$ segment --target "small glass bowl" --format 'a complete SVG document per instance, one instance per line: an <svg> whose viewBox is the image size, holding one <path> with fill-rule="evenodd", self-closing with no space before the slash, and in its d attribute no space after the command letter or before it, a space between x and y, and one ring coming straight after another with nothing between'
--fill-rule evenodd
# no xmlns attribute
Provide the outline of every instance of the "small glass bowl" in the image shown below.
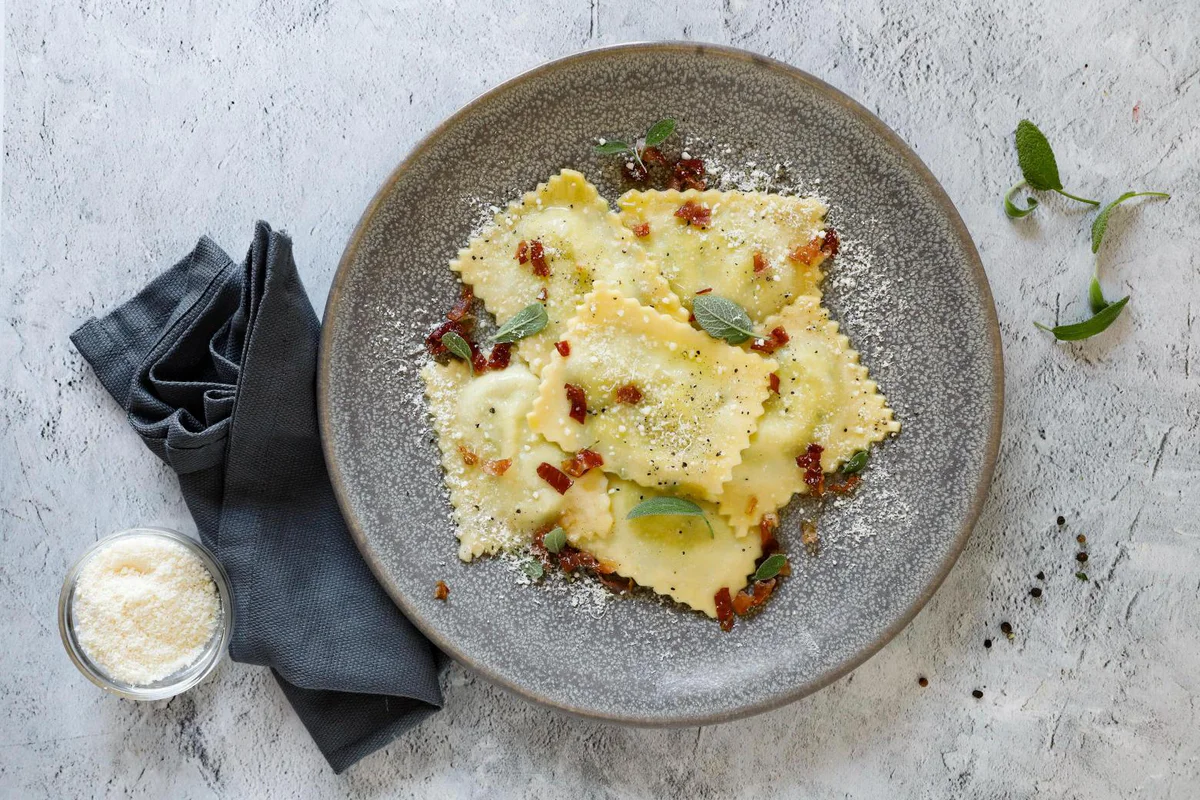
<svg viewBox="0 0 1200 800"><path fill-rule="evenodd" d="M233 603L228 575L209 550L198 542L174 530L154 527L139 527L117 532L101 539L88 548L67 574L60 594L58 616L61 637L70 658L83 675L96 685L119 696L136 700L147 701L166 699L187 691L206 679L218 666L227 650L233 628ZM215 584L220 602L221 616L211 638L196 661L158 681L143 685L130 684L111 677L88 657L78 641L74 627L73 602L77 581L84 566L101 550L119 539L131 537L158 537L179 543L199 558L208 570Z"/></svg>

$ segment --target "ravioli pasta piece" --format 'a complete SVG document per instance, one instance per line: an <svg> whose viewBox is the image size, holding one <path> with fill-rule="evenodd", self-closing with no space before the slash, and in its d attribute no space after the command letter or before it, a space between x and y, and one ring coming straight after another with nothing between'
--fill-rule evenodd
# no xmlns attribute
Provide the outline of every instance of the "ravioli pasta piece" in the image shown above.
<svg viewBox="0 0 1200 800"><path fill-rule="evenodd" d="M720 510L739 536L745 536L765 514L784 506L794 494L809 492L795 458L814 442L823 447L822 468L831 473L852 455L900 429L886 400L859 361L859 355L815 296L802 296L763 326L769 329L781 325L788 333L791 341L772 355L778 363L779 395L772 395L764 405L765 411L757 429L720 498Z"/></svg>
<svg viewBox="0 0 1200 800"><path fill-rule="evenodd" d="M614 568L618 574L633 579L640 585L672 598L712 617L716 616L714 594L724 586L734 594L746 585L763 551L758 537L736 538L733 531L711 503L699 503L713 527L712 534L701 518L680 516L653 516L629 520L625 517L639 502L661 495L629 481L613 479L609 490L614 521L612 533L604 538L578 544ZM573 535L567 534L572 544L577 543Z"/></svg>
<svg viewBox="0 0 1200 800"><path fill-rule="evenodd" d="M669 190L665 191L629 191L618 200L621 221L628 227L649 223L649 233L636 241L658 261L660 270L687 307L697 292L708 289L741 305L756 324L777 313L798 296L817 293L823 275L821 270L822 254L816 253L808 265L791 260L788 255L823 232L826 208L819 200L762 193ZM709 209L711 217L706 227L693 226L674 214L689 200ZM755 253L760 254L765 269L755 273Z"/></svg>
<svg viewBox="0 0 1200 800"><path fill-rule="evenodd" d="M603 280L624 295L684 320L688 316L648 255L634 243L632 234L624 228L594 186L575 170L564 170L496 215L491 226L473 238L450 265L474 291L501 325L531 303L544 302L549 320L544 330L519 342L518 351L527 361L535 374L539 374L581 297L591 289L594 281ZM521 241L530 249L535 241L541 244L549 276L535 276L532 255L527 251L524 265L516 258Z"/></svg>
<svg viewBox="0 0 1200 800"><path fill-rule="evenodd" d="M769 389L769 375L775 368L775 362L730 345L621 295L615 288L598 282L566 327L563 337L569 344L569 356L555 353L542 374L542 383L528 420L533 430L568 450L592 449L604 456L604 469L651 488L682 492L714 501L732 473L757 426ZM571 417L566 385L582 388L589 412L582 424ZM641 394L636 403L620 402L617 390L632 386Z"/></svg>
<svg viewBox="0 0 1200 800"><path fill-rule="evenodd" d="M599 469L590 470L561 496L536 474L537 466L544 461L557 467L567 457L561 449L533 434L526 420L538 387L538 379L517 359L506 369L473 376L465 363L455 360L443 366L430 361L421 371L441 453L444 471L460 542L459 557L466 562L480 555L518 546L532 539L532 532L545 523L555 521L583 542L607 535L612 525L606 475ZM487 461L510 459L512 463L502 475L488 475L484 468ZM476 459L475 465L466 463L463 450Z"/></svg>

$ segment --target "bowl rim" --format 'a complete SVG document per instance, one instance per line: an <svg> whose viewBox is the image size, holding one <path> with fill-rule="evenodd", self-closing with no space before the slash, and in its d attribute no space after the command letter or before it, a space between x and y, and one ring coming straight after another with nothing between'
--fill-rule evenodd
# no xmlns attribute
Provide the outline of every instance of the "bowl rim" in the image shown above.
<svg viewBox="0 0 1200 800"><path fill-rule="evenodd" d="M408 619L438 648L491 682L537 704L587 719L643 727L688 727L737 720L779 708L807 696L844 677L875 655L915 618L941 586L965 548L989 494L1000 445L1004 413L1004 369L1002 341L994 299L981 258L964 221L944 188L912 148L874 113L838 89L807 72L782 61L728 45L680 41L625 43L595 48L556 58L520 73L473 98L421 138L382 183L367 206L351 234L332 281L323 314L317 369L317 412L320 437L331 484L351 536L377 580ZM345 480L335 457L332 432L330 385L333 331L347 278L367 228L394 187L434 143L475 109L535 78L582 61L612 57L628 52L687 53L725 57L784 74L807 84L854 115L897 152L930 189L933 200L945 214L964 250L970 271L981 293L993 367L992 416L978 482L955 538L925 589L871 642L835 668L757 702L727 711L669 716L644 716L606 713L562 703L542 697L462 653L453 643L431 628L390 579L350 507Z"/></svg>
<svg viewBox="0 0 1200 800"><path fill-rule="evenodd" d="M92 683L118 696L139 701L151 701L171 698L195 687L209 677L224 660L233 633L234 609L230 580L224 568L212 553L200 542L176 530L154 526L136 526L106 535L89 546L74 563L65 576L58 601L58 623L61 640L73 664ZM200 559L208 570L217 588L222 614L219 628L205 646L205 651L196 663L204 665L174 683L146 687L125 683L107 675L86 655L75 634L71 611L78 578L86 564L103 549L117 540L141 536L161 538L179 543ZM194 664L184 669L194 669Z"/></svg>

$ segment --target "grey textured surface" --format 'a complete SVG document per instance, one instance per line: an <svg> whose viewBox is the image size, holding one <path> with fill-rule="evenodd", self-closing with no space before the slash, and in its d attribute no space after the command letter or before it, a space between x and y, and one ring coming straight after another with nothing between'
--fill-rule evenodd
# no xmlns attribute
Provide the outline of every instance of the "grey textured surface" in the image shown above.
<svg viewBox="0 0 1200 800"><path fill-rule="evenodd" d="M999 439L1001 372L997 322L981 268L956 213L924 170L877 120L807 76L738 51L680 45L609 48L566 60L507 85L454 118L399 169L357 232L334 284L323 330L320 409L331 478L366 553L399 605L447 653L534 699L594 717L657 724L708 724L779 706L826 685L874 652L912 616L958 555L983 502ZM793 556L795 572L772 597L770 611L725 632L705 617L650 601L573 604L519 584L512 561L465 566L452 557L458 547L418 374L425 337L460 294L456 278L446 266L481 223L480 202L504 205L569 163L614 200L625 187L618 161L591 153L594 135L652 124L666 104L680 131L667 147L717 155L728 164L786 164L788 189L819 190L846 245L832 263L823 298L851 338L904 426L903 435L875 449L861 492L820 509L821 557L803 557L799 522L815 514L815 502L796 501L781 517L780 542ZM435 600L429 587L436 575L452 587L449 603ZM537 302L533 283L516 305ZM728 176L713 172L709 182L719 186ZM525 119L529 108L540 109L539 121ZM713 94L730 99L713 108Z"/></svg>
<svg viewBox="0 0 1200 800"><path fill-rule="evenodd" d="M1194 228L1200 68L1195 19L1185 3L1100 1L1090 8L1016 2L914 3L882 10L864 1L818 11L777 4L609 2L521 5L245 4L214 11L182 4L158 11L129 3L63 5L26 2L6 8L0 361L0 595L6 611L0 673L0 791L14 796L429 795L719 796L776 793L808 797L1190 797L1200 780L1197 708L1200 592L1197 389L1190 362L1200 240ZM382 178L424 132L477 93L525 68L595 44L670 37L731 43L780 58L822 77L863 102L908 141L948 189L980 248L996 296L1007 353L1006 434L995 485L975 536L939 594L895 641L849 677L804 701L755 719L700 729L645 731L575 721L525 703L457 669L446 677L448 708L420 731L335 778L264 671L230 664L202 688L170 702L139 706L102 695L73 670L52 627L58 583L72 559L100 534L140 522L190 528L172 476L147 453L66 340L77 321L114 305L188 249L203 230L236 252L259 215L291 230L308 288L320 305L354 221ZM1030 322L1083 318L1090 257L1083 207L1049 199L1035 217L1015 226L1003 218L997 197L1016 175L1008 132L1026 114L1051 134L1068 189L1112 196L1130 188L1168 189L1177 198L1115 215L1099 266L1111 294L1133 292L1129 309L1103 338L1075 346L1053 345ZM1074 579L1077 533L1088 535L1090 582ZM1046 571L1042 599L1027 596L1038 570ZM998 633L1002 619L1014 624L1013 642Z"/></svg>

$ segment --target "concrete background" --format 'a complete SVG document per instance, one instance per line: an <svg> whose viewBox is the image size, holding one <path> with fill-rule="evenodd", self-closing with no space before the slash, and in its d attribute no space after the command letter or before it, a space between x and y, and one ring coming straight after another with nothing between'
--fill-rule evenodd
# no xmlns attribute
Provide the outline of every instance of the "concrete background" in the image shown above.
<svg viewBox="0 0 1200 800"><path fill-rule="evenodd" d="M906 797L1193 797L1200 793L1197 692L1200 681L1200 499L1196 498L1200 396L1189 358L1200 341L1196 218L1200 16L1191 2L1100 0L1084 4L1034 2L788 3L586 0L528 3L227 2L223 4L21 1L5 9L2 261L0 269L0 585L0 793L12 796L247 796ZM857 672L809 699L752 720L701 729L655 731L609 728L533 707L456 669L446 677L447 710L341 777L332 774L263 669L228 664L212 682L170 702L140 705L103 695L78 675L62 651L54 621L59 583L70 562L96 536L139 522L193 529L171 476L141 445L66 338L76 324L124 299L208 232L234 255L245 251L256 217L292 232L303 277L320 309L346 237L380 181L422 134L476 94L530 66L595 45L659 38L706 40L752 49L810 70L860 100L907 139L945 185L978 242L996 297L1005 341L1008 385L1005 439L992 496L972 542L940 593L905 632ZM1001 215L1000 194L1017 176L1010 131L1024 115L1038 122L1054 142L1067 189L1108 198L1128 189L1167 189L1175 199L1116 213L1098 263L1110 295L1133 294L1127 311L1103 337L1075 346L1056 345L1031 322L1085 318L1090 215L1083 206L1049 198L1034 217L1014 225ZM1078 533L1088 536L1088 583L1075 579ZM1043 598L1027 595L1043 570ZM998 632L1001 620L1015 626L1012 642Z"/></svg>

